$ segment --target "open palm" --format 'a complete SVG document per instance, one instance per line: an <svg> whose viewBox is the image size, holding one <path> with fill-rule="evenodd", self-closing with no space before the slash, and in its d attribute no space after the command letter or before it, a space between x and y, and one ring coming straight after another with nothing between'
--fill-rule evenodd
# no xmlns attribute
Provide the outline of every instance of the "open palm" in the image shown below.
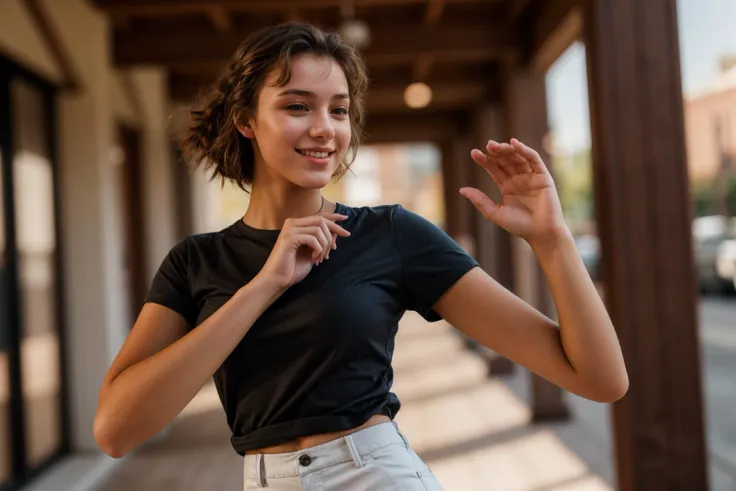
<svg viewBox="0 0 736 491"><path fill-rule="evenodd" d="M500 143L490 140L486 147L487 154L475 148L471 153L473 160L484 168L499 187L502 197L501 203L496 203L478 189L466 187L460 190L461 194L471 201L485 218L495 223L509 232L531 242L554 236L566 230L560 203L553 179L538 153L514 138L509 143Z"/></svg>

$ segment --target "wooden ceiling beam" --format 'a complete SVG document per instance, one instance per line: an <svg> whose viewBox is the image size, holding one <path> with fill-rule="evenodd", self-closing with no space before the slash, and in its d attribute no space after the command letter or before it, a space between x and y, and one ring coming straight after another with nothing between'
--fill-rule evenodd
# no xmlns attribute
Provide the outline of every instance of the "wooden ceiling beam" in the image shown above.
<svg viewBox="0 0 736 491"><path fill-rule="evenodd" d="M423 82L427 80L432 70L432 66L434 62L434 58L431 53L426 53L419 55L414 63L412 72L414 81Z"/></svg>
<svg viewBox="0 0 736 491"><path fill-rule="evenodd" d="M432 101L428 107L436 109L451 109L467 107L480 100L498 99L498 84L491 81L466 81L462 83L444 84L431 84L432 94ZM402 84L392 85L385 84L372 87L369 91L366 98L366 108L369 113L383 113L395 111L414 111L405 105L403 95L406 85ZM191 84L172 78L169 87L169 98L174 102L181 102L185 103L193 101L204 85Z"/></svg>
<svg viewBox="0 0 736 491"><path fill-rule="evenodd" d="M61 85L63 89L72 93L76 93L82 89L82 79L70 53L51 16L43 3L37 0L25 0L24 4L37 28L47 49L51 53L52 57L59 68L62 76Z"/></svg>
<svg viewBox="0 0 736 491"><path fill-rule="evenodd" d="M211 6L207 11L207 15L215 28L220 32L228 32L232 25L230 16L228 12L224 7L220 6Z"/></svg>
<svg viewBox="0 0 736 491"><path fill-rule="evenodd" d="M298 7L292 7L287 9L284 18L286 21L297 22L303 21L302 13Z"/></svg>
<svg viewBox="0 0 736 491"><path fill-rule="evenodd" d="M156 17L179 15L188 15L194 13L204 13L213 6L220 7L232 12L256 12L286 10L293 8L304 9L316 9L328 7L339 7L345 0L190 0L93 0L96 6L114 16L121 15ZM427 0L353 0L356 8L376 6L410 5L423 3ZM465 4L486 4L492 1L500 3L505 0L446 0L452 3Z"/></svg>
<svg viewBox="0 0 736 491"><path fill-rule="evenodd" d="M507 17L511 22L518 20L530 5L532 0L508 0Z"/></svg>
<svg viewBox="0 0 736 491"><path fill-rule="evenodd" d="M556 0L552 2L538 2L530 27L527 31L531 38L527 44L530 48L524 57L524 62L535 71L543 72L549 69L554 62L576 41L582 38L582 17L581 6L582 0Z"/></svg>
<svg viewBox="0 0 736 491"><path fill-rule="evenodd" d="M445 8L447 0L427 0L427 6L424 19L424 24L430 26L437 25L441 18Z"/></svg>
<svg viewBox="0 0 736 491"><path fill-rule="evenodd" d="M418 82L427 79L431 71L434 62L434 58L431 53L424 53L417 57L414 63L413 70L414 80ZM446 0L426 0L428 1L425 13L424 22L424 26L436 26L440 20L446 4Z"/></svg>
<svg viewBox="0 0 736 491"><path fill-rule="evenodd" d="M445 140L450 135L456 135L462 123L463 113L455 111L444 111L440 112L423 110L410 113L388 113L380 115L369 115L366 122L364 142L368 144L417 142L433 142Z"/></svg>
<svg viewBox="0 0 736 491"><path fill-rule="evenodd" d="M453 65L450 67L443 67L437 66L425 81L430 84L450 84L461 83L469 81L482 81L485 83L495 83L501 72L498 64L484 64L460 65ZM408 68L404 71L381 69L374 69L370 71L371 81L371 89L383 85L407 85L413 81L413 75Z"/></svg>
<svg viewBox="0 0 736 491"><path fill-rule="evenodd" d="M412 61L422 54L432 54L436 60L448 59L468 60L499 59L511 57L516 53L518 45L516 31L502 24L477 27L431 27L417 26L395 27L375 27L372 31L372 43L363 53L369 64L401 63L405 61ZM114 48L114 61L119 66L144 65L170 66L179 64L209 62L227 62L240 44L256 27L249 29L234 26L229 31L215 37L208 29L192 29L162 28L143 30L139 29L115 33Z"/></svg>
<svg viewBox="0 0 736 491"><path fill-rule="evenodd" d="M466 81L467 82L447 85L431 84L432 98L428 108L437 109L452 109L465 108L482 100L497 99L497 94L493 94L493 86L489 83ZM415 111L405 105L403 96L405 85L390 87L375 87L369 91L366 100L366 107L369 113L383 113L393 111Z"/></svg>
<svg viewBox="0 0 736 491"><path fill-rule="evenodd" d="M489 94L498 94L500 81L498 67L485 65L486 66L459 66L450 70L435 70L426 81L431 87L464 86L470 81L487 86ZM175 72L170 74L168 83L170 96L174 101L188 102L197 96L206 85L215 82L219 74L218 71L189 73ZM377 70L369 73L371 80L368 96L373 98L380 92L396 92L403 93L404 88L415 80L408 69L399 73L394 70Z"/></svg>

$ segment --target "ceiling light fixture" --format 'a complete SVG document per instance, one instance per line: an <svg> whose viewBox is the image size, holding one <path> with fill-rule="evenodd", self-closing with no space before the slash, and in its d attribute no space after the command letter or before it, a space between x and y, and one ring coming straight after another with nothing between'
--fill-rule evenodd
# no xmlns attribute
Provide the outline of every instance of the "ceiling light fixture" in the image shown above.
<svg viewBox="0 0 736 491"><path fill-rule="evenodd" d="M371 39L371 31L369 25L365 22L355 18L355 9L353 0L345 0L340 7L342 21L339 26L338 31L342 39L352 45L360 49L365 49L370 45Z"/></svg>
<svg viewBox="0 0 736 491"><path fill-rule="evenodd" d="M404 92L404 101L407 106L416 109L426 107L432 101L432 90L426 83L420 82L416 82L408 85Z"/></svg>
<svg viewBox="0 0 736 491"><path fill-rule="evenodd" d="M342 39L348 43L360 49L365 49L370 45L371 39L371 31L367 23L363 21L355 19L349 19L342 22L339 28L339 33Z"/></svg>

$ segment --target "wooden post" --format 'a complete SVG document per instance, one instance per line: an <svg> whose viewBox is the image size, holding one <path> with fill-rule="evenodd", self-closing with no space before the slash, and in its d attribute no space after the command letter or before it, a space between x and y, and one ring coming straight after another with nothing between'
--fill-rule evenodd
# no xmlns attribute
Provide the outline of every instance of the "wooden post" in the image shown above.
<svg viewBox="0 0 736 491"><path fill-rule="evenodd" d="M584 0L583 5L590 99L596 206L599 233L601 241L606 302L621 341L630 379L629 393L614 405L613 416L619 490L678 490L708 490L702 407L701 376L697 322L695 277L692 259L691 213L687 173L676 11L676 0Z"/></svg>
<svg viewBox="0 0 736 491"><path fill-rule="evenodd" d="M504 68L504 117L507 136L517 138L539 152L546 164L550 167L550 160L544 149L544 138L548 131L548 125L545 77L544 72L533 72L510 63ZM532 421L569 420L570 413L565 401L562 389L535 374L531 374ZM554 307L540 266L532 253L521 246L517 252L529 252L525 254L517 254L516 260L520 267L533 269L529 274L523 276L529 278L530 282L527 301L547 316L555 318Z"/></svg>
<svg viewBox="0 0 736 491"><path fill-rule="evenodd" d="M464 186L473 185L472 167L474 164L470 157L471 144L468 137L457 135L452 138L442 141L440 145L442 164L445 207L446 227L447 233L471 255L475 255L475 242L473 235L472 219L474 212L472 204L459 194L459 189Z"/></svg>
<svg viewBox="0 0 736 491"><path fill-rule="evenodd" d="M464 186L474 186L473 164L470 154L471 144L467 136L458 134L451 138L440 142L440 146L442 158L443 184L445 207L446 232L471 256L475 256L476 250L473 222L475 211L471 203L459 194L459 189ZM481 353L486 350L477 342L459 331L457 331L467 348Z"/></svg>
<svg viewBox="0 0 736 491"><path fill-rule="evenodd" d="M510 291L514 291L514 277L512 244L510 235L504 230L482 217L477 211L473 211L475 218L474 222L477 245L476 257L485 271ZM486 144L489 139L501 139L503 134L500 111L496 105L488 103L482 105L472 114L473 132L474 140L471 147L484 150ZM474 187L479 189L495 200L500 200L500 191L485 170L473 162L473 177L475 181ZM507 375L514 372L515 364L502 356L495 355L488 358L489 375Z"/></svg>

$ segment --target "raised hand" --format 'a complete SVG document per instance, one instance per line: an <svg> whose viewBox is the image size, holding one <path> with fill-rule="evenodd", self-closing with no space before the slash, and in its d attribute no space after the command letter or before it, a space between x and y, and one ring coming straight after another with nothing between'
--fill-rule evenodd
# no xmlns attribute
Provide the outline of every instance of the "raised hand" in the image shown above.
<svg viewBox="0 0 736 491"><path fill-rule="evenodd" d="M508 143L499 143L492 140L488 142L485 153L477 149L471 151L472 159L484 168L499 187L502 195L501 203L496 203L477 188L465 187L460 190L461 194L472 202L485 218L495 223L509 232L522 238L531 244L556 238L561 234L569 233L562 214L560 202L553 179L538 153L514 138Z"/></svg>
<svg viewBox="0 0 736 491"><path fill-rule="evenodd" d="M286 220L275 245L259 276L268 279L278 290L285 290L303 280L314 266L329 258L330 251L337 249L336 236L349 237L350 233L335 222L349 218L347 216L334 213L322 212L317 215L294 219Z"/></svg>

